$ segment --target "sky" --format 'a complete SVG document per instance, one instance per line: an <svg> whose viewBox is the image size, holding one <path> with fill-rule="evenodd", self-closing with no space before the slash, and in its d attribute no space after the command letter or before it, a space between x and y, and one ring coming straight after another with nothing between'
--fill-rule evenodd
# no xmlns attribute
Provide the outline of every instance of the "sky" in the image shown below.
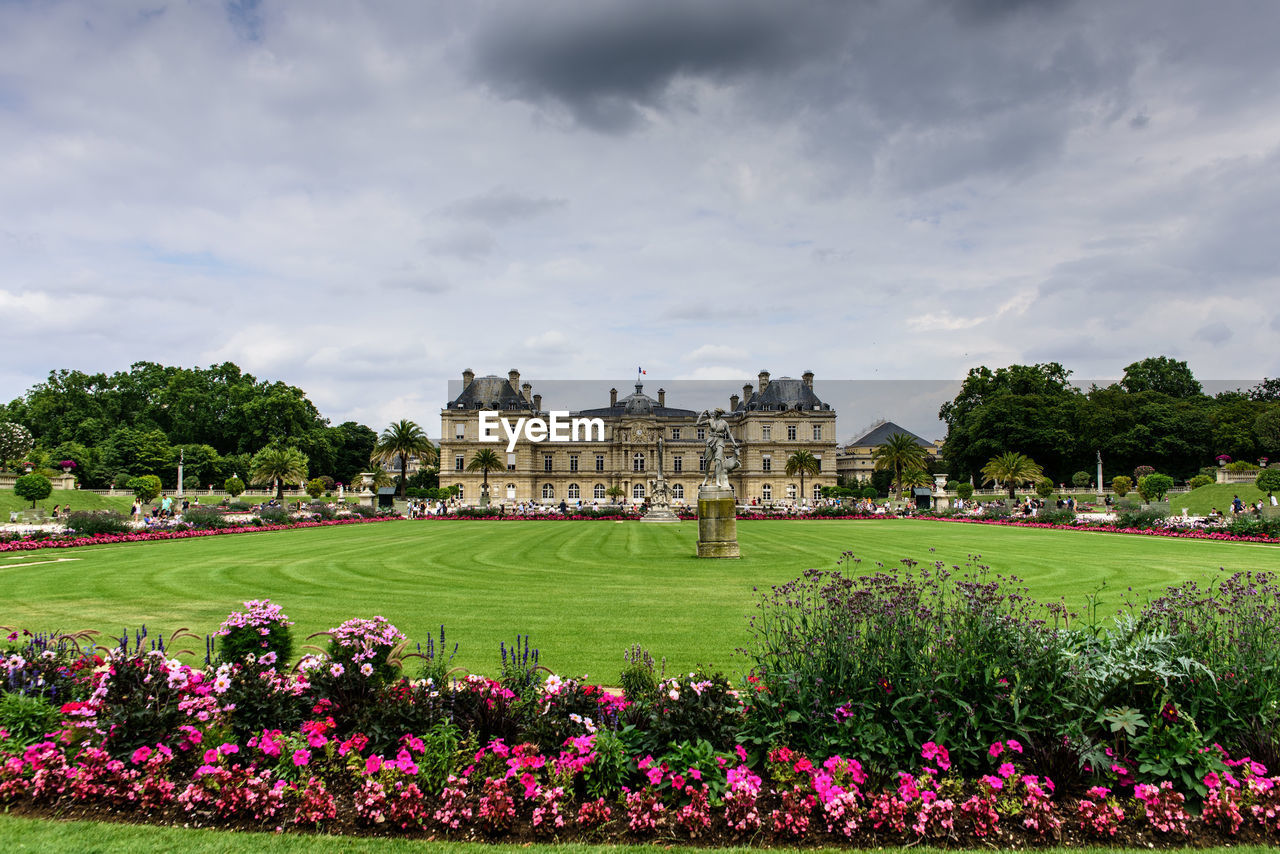
<svg viewBox="0 0 1280 854"><path fill-rule="evenodd" d="M776 377L814 370L820 397L823 381L957 381L973 366L1060 361L1079 378L1119 378L1128 363L1159 354L1187 361L1198 378L1280 376L1280 104L1280 3L1192 0L865 0L653 0L197 2L0 0L0 400L14 399L57 368L113 372L142 360L192 367L233 361L257 377L301 386L327 418L375 427L410 417L438 437L440 409L463 369L540 381L600 380L628 391L640 366L648 383L722 379L726 396L767 369ZM935 439L940 402L892 401L839 409L841 439L883 416Z"/></svg>

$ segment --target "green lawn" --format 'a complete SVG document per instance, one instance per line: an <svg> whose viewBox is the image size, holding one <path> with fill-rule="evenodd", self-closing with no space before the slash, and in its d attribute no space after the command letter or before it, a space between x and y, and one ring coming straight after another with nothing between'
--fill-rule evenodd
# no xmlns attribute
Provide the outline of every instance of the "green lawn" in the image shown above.
<svg viewBox="0 0 1280 854"><path fill-rule="evenodd" d="M1238 495L1243 502L1252 505L1261 499L1265 499L1265 494L1252 483L1243 484L1209 484L1188 492L1169 496L1170 510L1175 514L1180 513L1183 508L1187 508L1190 515L1200 516L1208 513L1210 509L1216 508L1224 514L1229 514L1233 496Z"/></svg>
<svg viewBox="0 0 1280 854"><path fill-rule="evenodd" d="M54 504L60 507L69 504L73 511L111 509L127 514L132 504L132 496L128 495L106 496L91 492L83 492L79 490L60 490L54 489L47 499L36 502L36 507L44 510L46 517ZM0 490L0 521L7 521L11 511L31 509L31 502L18 497L12 488Z"/></svg>
<svg viewBox="0 0 1280 854"><path fill-rule="evenodd" d="M697 525L660 526L631 522L396 522L0 555L7 598L0 624L46 630L98 629L118 634L123 627L211 632L241 600L266 597L279 602L296 622L295 638L327 629L350 617L384 615L418 642L446 627L449 644L460 643L456 664L478 672L496 672L499 643L528 633L546 665L565 675L587 674L606 683L616 681L624 649L637 641L681 672L702 663L737 675L744 667L733 651L748 642L747 617L758 598L752 589L790 580L809 567L832 567L846 549L862 558L861 571L894 566L904 557L963 566L973 554L997 571L1019 575L1038 599L1064 597L1076 604L1105 582L1104 601L1114 606L1130 586L1140 593L1189 579L1245 569L1280 570L1280 547L894 519L890 521L760 521L739 523L742 560L722 561L694 559Z"/></svg>

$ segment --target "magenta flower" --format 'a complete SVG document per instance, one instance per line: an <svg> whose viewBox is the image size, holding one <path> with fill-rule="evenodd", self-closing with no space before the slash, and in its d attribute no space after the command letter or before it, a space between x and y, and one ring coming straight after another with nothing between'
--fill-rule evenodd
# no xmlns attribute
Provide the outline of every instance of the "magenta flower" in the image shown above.
<svg viewBox="0 0 1280 854"><path fill-rule="evenodd" d="M308 765L311 760L311 752L305 749L299 749L294 752L292 759L294 765L298 767L304 767Z"/></svg>
<svg viewBox="0 0 1280 854"><path fill-rule="evenodd" d="M1012 763L1005 762L997 769L997 773L1002 777L1006 779L1013 776L1016 772L1016 770Z"/></svg>
<svg viewBox="0 0 1280 854"><path fill-rule="evenodd" d="M989 746L988 755L993 758L997 757L1002 753L1004 746L1002 742L998 741Z"/></svg>

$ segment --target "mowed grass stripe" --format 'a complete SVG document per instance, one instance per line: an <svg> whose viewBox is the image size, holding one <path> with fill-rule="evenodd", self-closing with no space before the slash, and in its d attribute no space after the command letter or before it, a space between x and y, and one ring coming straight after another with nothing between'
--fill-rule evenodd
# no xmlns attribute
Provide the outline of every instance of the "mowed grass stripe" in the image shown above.
<svg viewBox="0 0 1280 854"><path fill-rule="evenodd" d="M0 624L63 630L91 628L114 633L143 624L166 633L183 626L212 633L229 611L248 598L272 598L295 620L297 640L356 616L384 615L417 641L436 636L444 623L449 646L460 644L455 664L477 672L496 673L499 643L528 633L546 665L561 673L615 682L626 646L639 642L680 672L701 664L738 674L744 665L732 652L749 641L747 619L759 598L751 590L791 580L810 567L833 568L843 551L861 557L857 571L897 570L903 557L964 567L972 554L997 572L1018 575L1040 600L1064 598L1078 608L1104 583L1103 604L1114 608L1131 585L1138 595L1173 583L1247 569L1280 570L1280 548L1227 543L901 520L739 522L743 559L730 562L693 558L698 526L600 522L400 522L101 547L52 554L81 557L80 562L34 566L4 564L7 601Z"/></svg>

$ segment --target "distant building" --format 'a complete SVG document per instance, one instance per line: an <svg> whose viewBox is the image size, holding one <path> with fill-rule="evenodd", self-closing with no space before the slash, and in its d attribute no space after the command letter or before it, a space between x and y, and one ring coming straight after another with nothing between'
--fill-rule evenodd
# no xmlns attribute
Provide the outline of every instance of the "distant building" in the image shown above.
<svg viewBox="0 0 1280 854"><path fill-rule="evenodd" d="M934 461L940 459L941 449L941 442L931 442L890 421L880 421L865 432L839 448L836 458L837 473L846 485L859 480L869 480L875 470L873 456L876 448L887 441L892 435L901 433L910 436L923 448Z"/></svg>
<svg viewBox="0 0 1280 854"><path fill-rule="evenodd" d="M703 475L704 428L697 425L698 411L667 406L665 389L658 389L656 398L647 395L639 382L632 394L619 398L617 388L610 391L609 406L572 412L571 417L601 419L605 426L604 441L530 442L522 436L509 454L504 443L479 442L479 411L492 410L510 418L546 416L549 409L515 369L504 378L494 375L479 377L469 370L463 372L463 391L441 411L441 486L459 485L463 502L475 503L480 495L482 475L465 469L477 450L488 448L505 457L506 471L489 472L490 499L495 505L529 501L546 504L605 504L615 500L606 494L613 486L621 489L624 503L643 503L658 472L658 440L662 438L663 472L675 503L694 504ZM810 500L819 496L822 487L836 484L836 413L814 393L813 374L772 380L768 372L760 372L757 387L746 383L741 394L730 394L725 416L740 447L741 467L729 475L739 503L797 503L800 498L800 477L785 475L787 460L796 450L807 450L819 460L821 472L803 479Z"/></svg>

